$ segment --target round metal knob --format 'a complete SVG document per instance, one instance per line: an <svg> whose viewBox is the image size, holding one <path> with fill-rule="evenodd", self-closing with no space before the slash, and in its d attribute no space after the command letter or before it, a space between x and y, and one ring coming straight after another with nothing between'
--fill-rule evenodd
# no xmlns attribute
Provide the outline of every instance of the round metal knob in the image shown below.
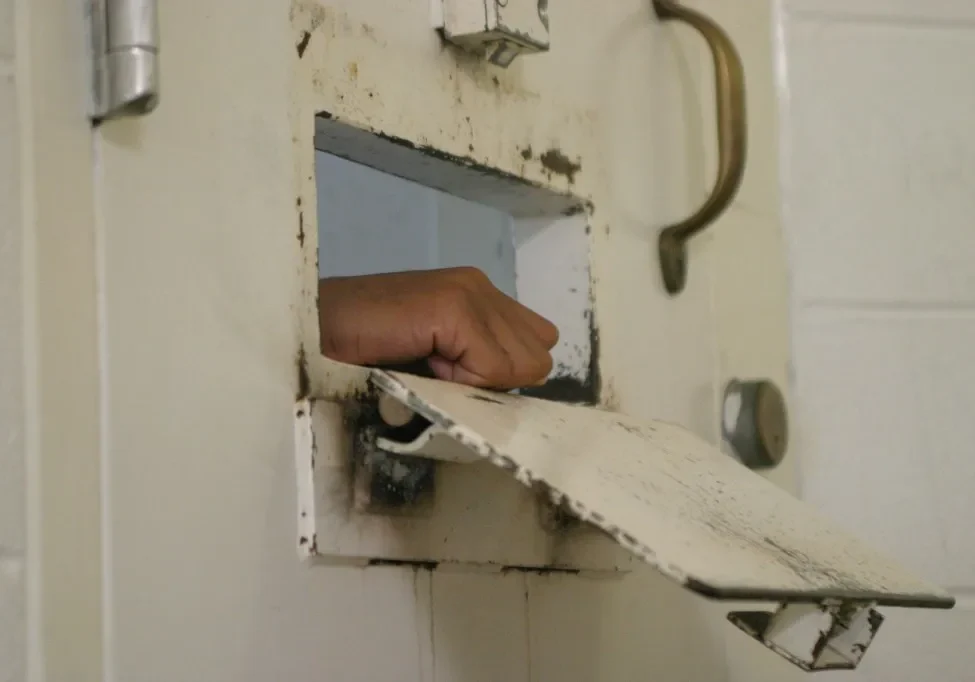
<svg viewBox="0 0 975 682"><path fill-rule="evenodd" d="M723 403L722 435L731 446L738 459L750 469L766 469L776 467L783 459L788 445L788 420L786 404L782 393L772 382L765 380L746 381L732 380L726 386Z"/></svg>

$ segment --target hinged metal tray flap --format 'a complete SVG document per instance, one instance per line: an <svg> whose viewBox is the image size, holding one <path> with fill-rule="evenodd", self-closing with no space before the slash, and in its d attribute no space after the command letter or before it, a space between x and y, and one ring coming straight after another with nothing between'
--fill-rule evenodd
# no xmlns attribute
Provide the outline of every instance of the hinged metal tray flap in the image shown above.
<svg viewBox="0 0 975 682"><path fill-rule="evenodd" d="M828 521L823 515L680 426L658 421L641 421L598 408L563 404L509 394L491 392L400 373L373 371L371 383L431 422L431 426L514 476L523 485L540 487L580 518L594 524L655 569L694 592L713 599L797 603L850 603L932 608L951 608L953 598Z"/></svg>

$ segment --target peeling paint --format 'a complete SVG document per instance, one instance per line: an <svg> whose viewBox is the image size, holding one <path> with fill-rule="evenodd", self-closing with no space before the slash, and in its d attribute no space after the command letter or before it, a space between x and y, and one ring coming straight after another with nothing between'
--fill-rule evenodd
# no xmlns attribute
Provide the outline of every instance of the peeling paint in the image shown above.
<svg viewBox="0 0 975 682"><path fill-rule="evenodd" d="M581 162L570 160L560 149L552 148L542 154L539 159L543 167L550 172L564 177L568 179L569 183L574 183L576 174L580 171L582 167Z"/></svg>
<svg viewBox="0 0 975 682"><path fill-rule="evenodd" d="M297 386L298 388L296 400L301 400L307 398L310 393L311 382L308 370L308 362L304 346L300 346L296 359L297 377Z"/></svg>
<svg viewBox="0 0 975 682"><path fill-rule="evenodd" d="M884 620L883 616L873 608L874 602L823 600L807 604L784 604L774 613L755 611L729 613L728 619L747 634L807 672L856 669L875 638Z"/></svg>
<svg viewBox="0 0 975 682"><path fill-rule="evenodd" d="M482 161L470 155L459 154L425 143L425 136L407 139L380 130L349 125L332 111L319 110L316 125L316 148L344 159L473 201L493 206L514 216L575 214L591 208L590 200L527 178L522 175ZM462 122L458 135L466 149L477 148L472 140L473 130L464 131ZM403 150L417 152L417 158L408 160Z"/></svg>
<svg viewBox="0 0 975 682"><path fill-rule="evenodd" d="M518 175L504 171L495 167L485 165L472 157L456 155L430 146L417 144L409 140L381 132L375 132L376 136L395 144L415 150L433 158L474 169L486 175L495 177L500 179L509 180L548 191L547 189Z"/></svg>
<svg viewBox="0 0 975 682"><path fill-rule="evenodd" d="M511 426L510 414L516 407L514 398L504 395L504 407L482 406L478 420L500 427L499 441L522 443L515 451L502 451L470 427L451 418L440 405L461 405L471 397L472 390L426 379L373 372L372 384L396 398L532 490L546 491L555 505L563 505L575 516L596 526L669 578L702 595L723 599L809 603L831 598L841 602L867 599L886 605L949 607L953 598L872 553L869 548L853 546L842 532L761 477L734 465L710 445L673 425L657 421L651 426L617 415L609 416L600 411L576 412L583 408L550 405L540 401L517 401L518 427ZM543 430L558 434L569 417L590 420L603 434L617 462L597 458L587 484L594 487L609 486L645 505L649 519L661 511L677 533L667 541L658 533L653 536L670 558L666 558L640 538L646 527L621 528L607 513L616 509L608 501L598 514L589 501L612 499L594 489L584 499L572 496L553 481L579 488L578 481L553 465L534 438ZM713 550L718 556L730 546L749 554L764 582L756 582L754 572L703 564L678 541L684 530L705 529L716 541ZM756 495L765 498L778 495L777 506L803 524L817 540L777 533L781 518L757 517L749 500ZM672 516L666 499L682 505L688 495L710 502ZM726 484L748 493L744 498L714 494ZM612 436L616 422L637 427L636 432L621 428L622 435ZM662 457L640 455L645 448L658 453ZM502 429L518 429L518 439ZM573 460L577 466L587 459L579 456ZM697 567L689 573L685 561ZM651 523L648 527L660 530L659 524ZM619 474L609 475L615 465ZM554 441L547 448L558 448Z"/></svg>
<svg viewBox="0 0 975 682"><path fill-rule="evenodd" d="M593 208L593 204L589 201L586 201L581 204L577 206L572 207L563 212L563 216L569 217L572 216L577 215L583 212L592 212Z"/></svg>
<svg viewBox="0 0 975 682"><path fill-rule="evenodd" d="M308 400L299 400L295 407L295 468L299 516L298 523L298 548L300 557L308 558L317 553L317 544L310 542L309 537L315 537L315 516L316 502L314 492L314 483L315 477L314 464L317 445L312 423L312 402Z"/></svg>
<svg viewBox="0 0 975 682"><path fill-rule="evenodd" d="M580 520L592 523L623 547L681 584L687 584L688 576L677 566L662 566L652 549L615 525L607 522L597 523L590 507L581 501L571 498L526 467L520 465L510 457L498 451L489 443L471 433L462 425L458 424L446 414L421 398L391 375L373 373L371 380L375 385L403 402L416 412L431 420L436 420L437 424L459 442L482 456L496 466L508 472L523 485L538 490L544 490L556 506L565 506Z"/></svg>

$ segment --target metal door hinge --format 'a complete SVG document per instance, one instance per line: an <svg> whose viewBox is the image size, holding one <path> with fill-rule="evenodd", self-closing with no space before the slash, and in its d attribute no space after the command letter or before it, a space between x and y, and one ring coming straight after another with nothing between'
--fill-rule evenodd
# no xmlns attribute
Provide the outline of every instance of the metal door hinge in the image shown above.
<svg viewBox="0 0 975 682"><path fill-rule="evenodd" d="M158 62L159 42L157 8L157 0L86 0L91 66L91 92L89 117L97 124L105 119L146 115L154 110L159 100L159 67Z"/></svg>

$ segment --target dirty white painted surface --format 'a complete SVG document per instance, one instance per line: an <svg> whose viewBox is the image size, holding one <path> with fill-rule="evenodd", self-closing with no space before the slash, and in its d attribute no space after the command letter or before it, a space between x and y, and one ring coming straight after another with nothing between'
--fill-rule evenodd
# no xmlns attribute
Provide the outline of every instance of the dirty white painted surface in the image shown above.
<svg viewBox="0 0 975 682"><path fill-rule="evenodd" d="M60 2L15 0L0 2L0 198L0 361L0 594L0 680L101 680L101 590L98 478L98 393L96 349L91 139L83 117L84 87L78 17Z"/></svg>
<svg viewBox="0 0 975 682"><path fill-rule="evenodd" d="M550 378L568 379L572 385L581 386L597 381L591 361L593 351L592 294L589 258L589 230L586 215L579 215L549 219L523 219L515 221L513 231L516 261L516 283L519 301L550 319L559 329L559 341L552 351L553 369Z"/></svg>
<svg viewBox="0 0 975 682"><path fill-rule="evenodd" d="M913 575L760 476L748 470L680 426L657 420L640 420L603 410L490 392L404 374L375 371L370 381L491 463L507 471L525 486L544 485L556 503L566 505L576 516L608 533L622 546L678 584L710 596L728 599L820 598L825 595L885 603L952 604L948 593Z"/></svg>
<svg viewBox="0 0 975 682"><path fill-rule="evenodd" d="M776 658L737 632L727 638L722 616L648 570L619 581L582 581L568 576L468 576L402 569L305 566L295 558L292 406L300 385L296 361L304 348L312 391L323 394L339 373L361 383L362 373L329 371L316 354L314 237L298 244L299 215L309 236L314 230L314 115L320 111L528 177L539 184L591 201L592 270L605 404L639 418L669 418L715 442L722 378L755 375L785 381L785 315L774 294L783 284L773 173L757 148L735 211L694 247L690 288L675 302L662 293L653 252L655 228L687 213L702 198L713 163L706 60L695 36L678 28L657 26L644 0L624 0L608 6L573 0L551 5L552 53L524 59L496 77L438 43L425 4L380 0L295 4L281 0L249 4L171 0L161 4L161 32L167 42L162 104L147 120L108 123L94 134L94 155L83 112L77 28L59 0L32 0L30 28L37 256L31 281L38 282L38 401L32 419L43 417L43 513L45 628L36 635L51 679L96 680L110 680L432 680L517 679L545 680L727 679L729 661L745 670ZM722 19L742 49L753 88L748 110L758 117L752 145L775 145L757 132L772 109L770 79L768 6L694 2ZM541 156L554 149L582 167L569 178L547 170ZM468 616L485 605L508 628L492 637ZM768 270L741 272L741 256L767 258Z"/></svg>
<svg viewBox="0 0 975 682"><path fill-rule="evenodd" d="M26 601L26 412L24 388L24 302L23 235L21 215L21 165L18 84L16 73L14 35L14 1L0 0L0 680L22 680L26 674L27 642Z"/></svg>
<svg viewBox="0 0 975 682"><path fill-rule="evenodd" d="M882 549L959 594L957 609L940 617L893 611L859 673L837 676L843 682L970 681L975 659L969 635L975 628L975 536L971 531L975 469L970 453L975 431L970 410L975 401L975 249L973 177L975 100L968 67L975 58L975 7L966 2L784 0L783 58L789 100L783 121L786 228L792 265L795 401L802 496L854 532L870 536Z"/></svg>
<svg viewBox="0 0 975 682"><path fill-rule="evenodd" d="M446 458L464 462L438 466L434 503L400 509L391 514L362 512L354 495L351 434L332 425L344 416L342 408L331 401L303 400L296 407L297 535L295 539L299 556L327 564L363 565L409 561L457 569L498 572L518 567L580 571L606 578L633 567L631 557L607 537L584 525L556 535L547 531L546 516L549 512L538 494L512 482L511 477L441 432L433 443ZM423 445L423 438L410 445ZM394 452L411 450L389 448Z"/></svg>
<svg viewBox="0 0 975 682"><path fill-rule="evenodd" d="M501 167L562 191L570 189L569 178L546 172L538 156L553 148L582 163L570 190L595 203L592 238L606 402L638 416L672 418L714 438L716 419L709 269L706 245L697 248L694 281L679 303L665 299L653 259L653 229L690 208L704 182L686 181L687 158L699 159L699 137L683 142L683 115L700 110L681 67L667 32L656 26L644 1L615 2L611 11L577 0L552 7L553 52L493 76L441 46L429 27L426 3L367 2L315 4L255 3L244 13L233 3L217 3L201 13L198 4L180 0L161 5L162 34L177 44L166 61L166 89L160 109L143 121L107 124L98 135L104 183L108 446L113 632L109 657L117 679L340 679L369 681L428 679L422 652L433 650L439 678L462 680L491 669L544 681L565 664L553 651L569 649L581 659L574 676L597 670L606 681L648 676L720 678L725 663L721 640L680 657L672 651L679 634L727 627L645 571L613 587L588 588L547 577L532 578L528 591L511 591L505 611L514 624L525 618L536 589L558 620L536 616L526 627L539 646L512 648L508 636L474 641L470 629L443 627L495 594L492 581L455 577L450 601L439 599L445 576L418 577L412 570L306 566L293 551L295 503L291 410L298 387L297 356L304 346L312 392L324 394L329 373L316 356L314 115L321 111ZM433 621L437 634L432 645L417 623ZM306 229L305 252L298 243L299 214ZM646 631L667 632L648 646ZM559 600L577 607L560 613ZM301 60L296 51L309 32Z"/></svg>

